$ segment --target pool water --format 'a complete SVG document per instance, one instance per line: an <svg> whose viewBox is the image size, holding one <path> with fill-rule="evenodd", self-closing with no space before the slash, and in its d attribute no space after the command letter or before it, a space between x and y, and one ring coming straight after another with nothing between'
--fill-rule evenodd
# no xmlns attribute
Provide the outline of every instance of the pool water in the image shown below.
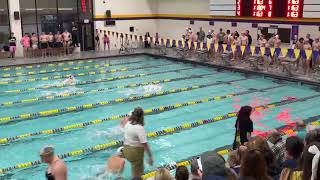
<svg viewBox="0 0 320 180"><path fill-rule="evenodd" d="M128 68L128 71L94 74L76 77L77 83L84 81L139 74L145 74L145 76L81 85L35 90L18 93L5 93L5 91L38 87L63 83L64 79L42 80L17 84L0 85L0 104L2 103L55 95L116 87L109 90L95 91L78 95L17 104L10 106L3 106L0 117L16 117L23 114L32 114L38 112L96 103L122 98L137 96L193 86L201 87L190 90L154 96L128 102L120 102L103 106L58 114L51 116L37 117L33 119L21 119L0 123L0 138L8 138L44 130L60 128L66 126L128 113L138 105L144 109L152 109L164 106L173 106L177 104L252 90L252 92L212 101L205 102L145 116L145 127L147 132L152 132L218 116L237 111L241 105L248 105L256 106L281 101L288 97L301 98L320 94L311 86L300 86L294 83L282 82L276 80L226 71L221 71L208 67L177 62L143 55L139 56L98 59L73 66L88 66L92 68L5 78L0 81L26 80L32 78L87 73L95 71ZM49 144L54 146L57 154L62 154L117 140L123 140L119 125L119 120L113 120L61 133L33 136L20 139L1 146L0 151L1 156L0 168L7 168L21 163L37 161L39 149L43 146ZM235 117L183 131L149 139L149 143L156 163L151 167L146 164L145 171L152 170L156 167L173 163L209 150L232 144L234 135L234 129ZM305 119L319 114L320 96L304 101L295 102L258 112L254 114L255 130L260 131L267 131L300 119ZM68 167L68 176L70 180L87 179L97 179L96 174L105 167L106 159L115 153L116 147L105 150L67 158L65 160ZM0 177L4 179L23 179L34 180L43 179L47 166L43 164L29 168L10 171ZM35 69L22 68L21 70L0 71L0 76L9 73L48 70L56 68L73 67L67 63L64 67L53 67L45 66ZM127 88L121 87L130 84L157 81L180 78L178 80L150 85ZM123 177L130 178L130 166L127 162ZM98 64L102 65L107 63L116 65L108 67L93 67ZM203 87L199 85L209 85ZM266 90L258 91L267 88Z"/></svg>

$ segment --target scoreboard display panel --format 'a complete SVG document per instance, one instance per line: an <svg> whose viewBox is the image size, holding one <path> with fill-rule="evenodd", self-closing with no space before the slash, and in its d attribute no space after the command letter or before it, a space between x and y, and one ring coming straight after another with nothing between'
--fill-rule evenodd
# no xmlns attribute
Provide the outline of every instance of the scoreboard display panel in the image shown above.
<svg viewBox="0 0 320 180"><path fill-rule="evenodd" d="M303 16L303 7L304 1L302 0L236 0L236 16L255 17L262 17L260 18L266 17L271 18L275 17L294 18L302 18Z"/></svg>

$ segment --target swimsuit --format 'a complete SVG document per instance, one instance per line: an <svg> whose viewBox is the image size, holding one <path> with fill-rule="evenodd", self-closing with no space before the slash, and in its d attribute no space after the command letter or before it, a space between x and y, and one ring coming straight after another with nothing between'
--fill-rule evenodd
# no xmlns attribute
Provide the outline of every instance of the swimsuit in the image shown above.
<svg viewBox="0 0 320 180"><path fill-rule="evenodd" d="M55 177L50 173L46 172L45 176L47 179L48 180L55 180Z"/></svg>

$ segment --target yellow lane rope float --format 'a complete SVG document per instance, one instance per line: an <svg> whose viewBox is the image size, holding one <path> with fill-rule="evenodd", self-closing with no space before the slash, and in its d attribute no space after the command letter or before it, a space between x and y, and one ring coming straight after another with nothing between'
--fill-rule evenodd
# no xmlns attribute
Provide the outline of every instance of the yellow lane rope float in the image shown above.
<svg viewBox="0 0 320 180"><path fill-rule="evenodd" d="M107 67L115 66L132 64L136 64L144 61L135 61L133 62L126 62L122 63L110 64L103 63L90 65L84 66L77 66L62 68L58 68L47 70L33 71L25 72L21 72L2 74L1 73L0 78L8 78L24 76L30 76L39 74L43 74L59 72L65 72L74 70L78 70L97 69L101 69Z"/></svg>
<svg viewBox="0 0 320 180"><path fill-rule="evenodd" d="M58 88L62 88L72 86L78 86L91 84L98 83L110 82L113 81L122 80L135 78L149 76L155 75L168 73L193 69L191 68L182 68L184 69L179 69L164 71L150 73L142 74L135 74L123 76L113 77L100 79L90 80L78 82L73 85L65 84L47 85L38 87L21 89L13 89L4 91L0 91L0 94L8 94L6 93L12 94L21 93L39 90L49 89Z"/></svg>
<svg viewBox="0 0 320 180"><path fill-rule="evenodd" d="M103 119L99 119L85 122L81 123L68 125L60 128L43 130L38 132L29 133L15 136L13 137L4 138L0 139L0 144L7 144L11 142L20 140L24 139L41 135L56 134L66 132L72 130L80 129L84 128L88 126L99 124L109 121L114 120L118 120L128 116L125 114L121 115L116 115L111 117L107 117ZM163 106L151 109L147 109L144 111L145 115L157 114L162 112L169 111L185 107L213 101L217 101L225 99L234 97L235 96L243 95L253 93L260 91L265 89L261 89L257 90L253 90L245 91L233 94L231 94L220 96L216 96L199 100L176 104L167 106Z"/></svg>
<svg viewBox="0 0 320 180"><path fill-rule="evenodd" d="M22 104L31 103L37 102L45 100L52 100L64 98L69 97L84 95L90 93L97 93L111 90L115 89L130 88L142 86L159 84L162 83L166 83L191 79L197 78L201 78L207 76L216 74L217 73L213 73L209 74L197 75L172 79L156 80L149 82L136 83L127 85L122 85L113 87L96 89L89 90L85 91L81 91L70 93L64 93L57 95L53 95L36 97L14 101L0 103L0 107L3 106L7 107L10 106L18 105Z"/></svg>
<svg viewBox="0 0 320 180"><path fill-rule="evenodd" d="M40 64L36 64L24 65L14 66L0 67L0 72L3 71L14 71L26 69L36 69L43 68L58 67L71 66L76 65L80 65L96 63L105 61L106 60L96 59L92 60L92 59L90 60L70 60L62 62L58 62L46 64L42 63Z"/></svg>
<svg viewBox="0 0 320 180"><path fill-rule="evenodd" d="M196 155L191 157L180 161L174 164L167 165L159 167L154 170L148 172L143 175L142 174L142 179L147 179L155 176L157 169L164 168L168 169L169 170L173 170L180 166L189 166L191 162L201 156L202 155ZM298 131L293 130L291 125L284 125L286 126L282 126L275 129L279 132L280 132L281 136L291 136L298 132ZM223 156L229 154L232 148L232 145L225 145L227 146L220 147L215 149L214 151ZM309 122L311 125L318 126L320 125L320 121L318 121L320 117L320 115L316 116L302 120L305 122ZM265 132L266 137L269 133L270 132Z"/></svg>
<svg viewBox="0 0 320 180"><path fill-rule="evenodd" d="M149 132L147 135L148 138L153 138L167 135L180 132L185 130L189 130L197 127L212 123L219 121L224 120L231 118L236 117L237 112L233 112L222 116L218 116L208 119L204 120L200 120L190 123L185 123L181 125L177 126L173 128L167 128L159 131L153 132ZM95 146L84 149L80 149L64 154L58 156L63 159L65 158L78 156L96 152L99 151L105 150L113 147L117 147L122 145L124 141L119 141L115 140L108 143L95 145ZM284 100L279 102L263 105L256 107L255 108L255 109L260 110L266 108L274 108L281 105L286 104L292 103L294 102L305 101L305 100L320 96L320 94L316 95L303 98L292 100ZM23 169L27 168L41 164L40 160L36 161L23 163L22 164L18 164L14 166L2 169L0 169L0 174L4 174L11 171L19 169Z"/></svg>
<svg viewBox="0 0 320 180"><path fill-rule="evenodd" d="M166 95L183 92L190 91L197 89L209 87L223 84L245 80L248 78L242 78L244 79L239 79L226 82L219 82L194 86L185 87L183 88L173 89L166 91L162 91L155 93L149 94L145 94L141 96L133 96L126 98L120 98L109 101L105 101L99 102L92 104L84 104L79 106L75 106L67 107L60 109L53 109L34 113L30 113L18 115L17 116L5 117L0 118L0 125L12 122L31 119L36 119L42 117L46 117L61 114L73 112L81 111L94 108L106 106L108 105L122 103L135 101L143 99L151 98ZM282 85L273 87L272 88L282 87L284 85ZM71 95L69 95L64 96L67 97Z"/></svg>
<svg viewBox="0 0 320 180"><path fill-rule="evenodd" d="M131 68L127 68L123 67L123 68L107 70L93 71L81 73L73 74L74 77L79 77L90 76L94 75L105 74L121 72L138 70L150 68L160 67L165 66L172 65L171 63L167 63L167 64L154 65L150 66L146 66ZM54 80L55 80L67 78L71 75L56 75L54 76L50 76L37 78L23 79L14 80L4 81L0 81L0 85L17 84L19 84L27 82L45 81Z"/></svg>

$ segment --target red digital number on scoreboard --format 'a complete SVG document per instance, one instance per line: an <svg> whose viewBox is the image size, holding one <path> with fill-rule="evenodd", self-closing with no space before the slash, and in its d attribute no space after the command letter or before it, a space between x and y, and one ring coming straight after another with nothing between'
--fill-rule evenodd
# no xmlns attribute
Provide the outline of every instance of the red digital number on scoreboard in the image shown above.
<svg viewBox="0 0 320 180"><path fill-rule="evenodd" d="M242 15L241 10L242 10L241 6L242 4L242 0L236 0L236 16L241 16Z"/></svg>
<svg viewBox="0 0 320 180"><path fill-rule="evenodd" d="M302 0L287 0L287 18L300 18L302 14L301 15L302 5Z"/></svg>
<svg viewBox="0 0 320 180"><path fill-rule="evenodd" d="M253 3L253 8L252 12L254 17L272 17L273 13L272 15L273 7L273 0L254 0Z"/></svg>

